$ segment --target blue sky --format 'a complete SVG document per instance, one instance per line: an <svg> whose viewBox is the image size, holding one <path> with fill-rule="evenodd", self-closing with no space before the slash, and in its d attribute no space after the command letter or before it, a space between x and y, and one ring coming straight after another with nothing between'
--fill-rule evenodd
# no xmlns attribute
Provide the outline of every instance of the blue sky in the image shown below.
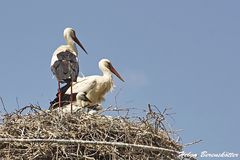
<svg viewBox="0 0 240 160"><path fill-rule="evenodd" d="M238 123L240 119L240 76L239 72L240 46L240 12L239 8L240 2L235 0L230 1L214 0L189 1L132 0L112 1L108 0L98 1L50 1L46 2L36 1L10 1L0 2L0 17L1 21L0 32L1 53L0 66L1 79L0 88L0 94L9 112L17 109L16 97L21 107L31 103L38 104L47 109L50 101L54 96L57 90L57 83L50 70L50 62L53 51L60 45L65 43L62 34L64 27L73 27L89 54L85 55L79 48L80 70L85 75L101 74L98 68L98 61L102 58L108 58L126 81L125 83L115 78L116 86L115 91L107 96L105 106L115 103L114 98L121 88L121 92L117 97L119 107L133 107L143 109L150 103L156 105L161 110L169 106L175 114L174 119L171 123L175 129L183 129L180 133L184 144L201 138L204 142L184 149L198 154L205 150L216 153L229 152L240 153L239 141L240 129Z"/></svg>

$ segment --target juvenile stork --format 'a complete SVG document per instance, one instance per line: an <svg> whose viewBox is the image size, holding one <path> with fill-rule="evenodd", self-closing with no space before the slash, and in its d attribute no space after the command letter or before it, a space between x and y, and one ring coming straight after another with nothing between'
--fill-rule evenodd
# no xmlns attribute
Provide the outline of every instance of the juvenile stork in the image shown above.
<svg viewBox="0 0 240 160"><path fill-rule="evenodd" d="M61 96L60 83L67 83L68 86L70 86L71 90L70 96L71 106L72 109L72 82L76 82L79 71L78 54L77 48L75 43L77 43L83 50L87 55L87 51L86 51L81 43L76 36L76 35L75 31L71 28L66 28L63 34L67 44L66 45L62 45L56 49L54 53L53 54L51 61L51 70L55 76L58 82L58 99L59 109L61 106Z"/></svg>
<svg viewBox="0 0 240 160"><path fill-rule="evenodd" d="M94 107L99 105L100 106L102 101L104 100L104 97L106 93L112 90L114 85L113 81L112 74L115 74L120 80L124 82L123 78L120 75L115 69L112 65L110 61L107 59L103 59L99 61L99 67L103 74L101 75L96 75L80 78L79 76L77 82L73 84L72 88L74 97L74 106L80 107L90 107L88 108ZM69 97L71 93L71 89L67 88L65 93L63 97L65 101L69 101ZM69 110L68 104L65 110ZM52 103L53 104L54 100Z"/></svg>

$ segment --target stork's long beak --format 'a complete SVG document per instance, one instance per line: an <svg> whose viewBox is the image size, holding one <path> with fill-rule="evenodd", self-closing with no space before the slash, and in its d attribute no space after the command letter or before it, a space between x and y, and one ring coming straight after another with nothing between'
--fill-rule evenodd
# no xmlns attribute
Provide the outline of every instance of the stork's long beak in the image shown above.
<svg viewBox="0 0 240 160"><path fill-rule="evenodd" d="M75 42L81 47L86 54L89 54L87 52L81 43L78 39L75 34L72 36L72 37L74 41Z"/></svg>
<svg viewBox="0 0 240 160"><path fill-rule="evenodd" d="M113 64L109 63L109 67L110 71L116 75L120 80L124 82L123 78L120 76L120 75L115 69L112 65Z"/></svg>

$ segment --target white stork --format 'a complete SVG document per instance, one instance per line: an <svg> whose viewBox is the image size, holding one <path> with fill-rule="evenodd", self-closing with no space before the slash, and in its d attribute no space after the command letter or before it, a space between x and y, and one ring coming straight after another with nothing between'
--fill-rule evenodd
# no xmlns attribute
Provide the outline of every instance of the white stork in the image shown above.
<svg viewBox="0 0 240 160"><path fill-rule="evenodd" d="M71 86L70 88L72 89L72 82L76 82L79 71L78 57L78 53L75 42L76 43L81 47L87 55L87 51L86 51L81 43L76 36L75 31L71 28L66 28L63 34L67 44L66 45L62 45L56 49L54 53L53 54L51 61L51 70L57 79L58 81L58 99L59 107L61 107L61 98L60 83L66 83ZM70 95L71 100L72 102L72 95Z"/></svg>
<svg viewBox="0 0 240 160"><path fill-rule="evenodd" d="M84 77L82 78L78 77L77 83L73 83L72 87L74 98L74 106L80 107L93 107L97 105L100 105L103 100L106 93L113 89L114 84L113 82L112 73L116 75L120 80L124 82L123 78L120 75L114 68L111 63L108 59L101 59L99 63L99 67L103 74L104 75L96 75ZM69 101L69 97L71 93L71 92L70 88L65 88L65 93L63 97L64 101ZM68 104L65 108L65 110L69 110ZM53 100L52 105L54 102Z"/></svg>

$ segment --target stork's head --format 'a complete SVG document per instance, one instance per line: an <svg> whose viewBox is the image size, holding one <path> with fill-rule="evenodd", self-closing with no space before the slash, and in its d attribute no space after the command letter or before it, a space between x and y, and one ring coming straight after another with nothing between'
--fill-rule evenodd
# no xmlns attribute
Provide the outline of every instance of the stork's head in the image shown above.
<svg viewBox="0 0 240 160"><path fill-rule="evenodd" d="M72 40L80 46L87 55L87 52L84 48L80 41L79 41L73 28L65 28L64 31L63 36L64 34L64 38L67 42L68 41L71 39Z"/></svg>
<svg viewBox="0 0 240 160"><path fill-rule="evenodd" d="M110 61L107 59L104 59L100 60L99 64L99 68L104 72L111 73L115 74L120 80L124 82L123 78L120 76L120 75L115 69L112 65Z"/></svg>

